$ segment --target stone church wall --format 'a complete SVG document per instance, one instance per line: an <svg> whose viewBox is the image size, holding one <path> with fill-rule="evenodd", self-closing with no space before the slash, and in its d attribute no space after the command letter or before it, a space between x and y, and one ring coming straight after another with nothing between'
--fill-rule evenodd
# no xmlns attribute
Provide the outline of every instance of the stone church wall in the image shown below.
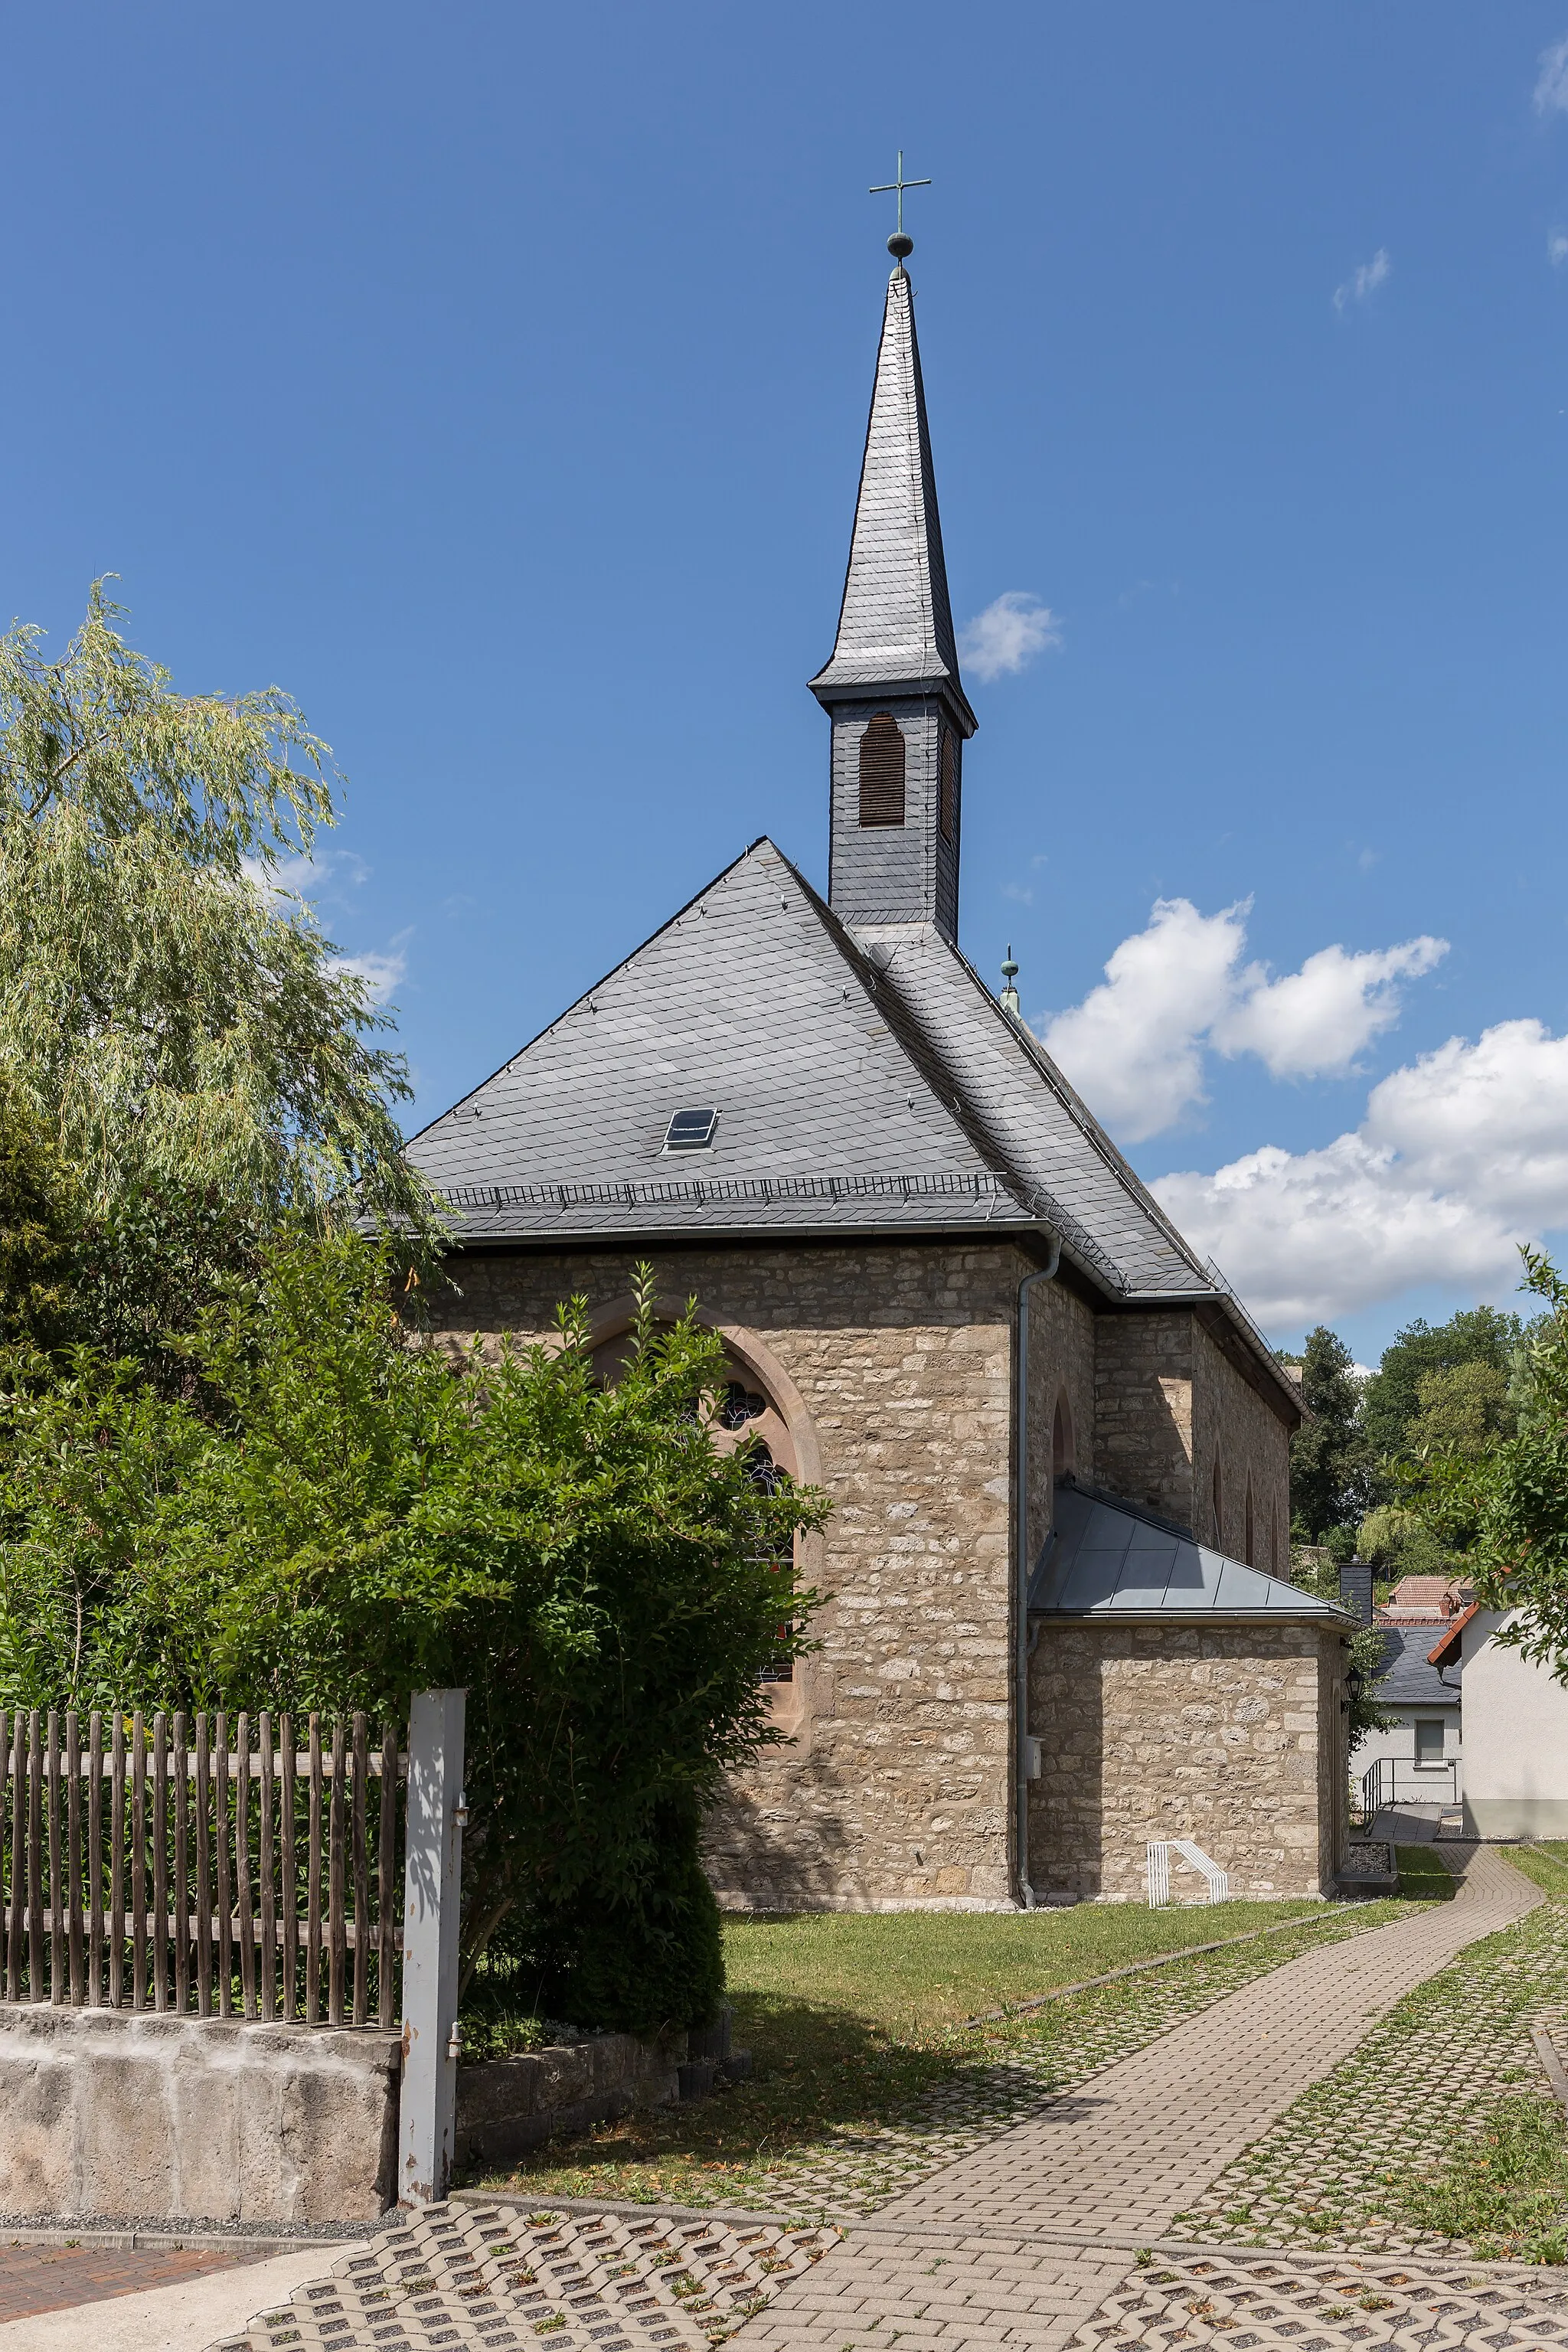
<svg viewBox="0 0 1568 2352"><path fill-rule="evenodd" d="M1274 1575L1289 1576L1289 1433L1272 1409L1229 1360L1213 1337L1194 1318L1192 1328L1193 1393L1192 1423L1194 1507L1193 1528L1199 1539ZM1247 1498L1249 1484L1253 1499L1251 1552L1247 1546ZM1220 1520L1215 1526L1214 1473L1217 1458L1220 1473Z"/></svg>
<svg viewBox="0 0 1568 2352"><path fill-rule="evenodd" d="M1191 1528L1200 1541L1247 1560L1247 1499L1249 1486L1253 1496L1251 1564L1275 1574L1289 1574L1289 1431L1191 1311L1143 1314L1100 1314L1096 1319L1096 1482ZM1219 1517L1215 1510L1216 1461L1219 1467Z"/></svg>
<svg viewBox="0 0 1568 2352"><path fill-rule="evenodd" d="M1062 1281L1036 1284L1029 1302L1029 1558L1036 1560L1053 1523L1053 1477L1058 1467L1068 1468L1088 1482L1094 1480L1096 1457L1095 1316L1093 1310ZM1054 1459L1053 1435L1059 1404L1069 1457L1058 1465Z"/></svg>
<svg viewBox="0 0 1568 2352"><path fill-rule="evenodd" d="M1188 1311L1099 1315L1095 1333L1096 1438L1094 1476L1101 1486L1188 1527L1193 1523L1193 1317Z"/></svg>
<svg viewBox="0 0 1568 2352"><path fill-rule="evenodd" d="M741 1779L711 1825L709 1865L722 1900L767 1907L1006 1907L1010 1902L1012 1607L1011 1549L1012 1335L1017 1284L1027 1264L1014 1244L936 1243L649 1251L660 1296L680 1304L694 1292L707 1318L748 1334L797 1396L806 1475L812 1448L837 1508L806 1575L831 1597L813 1625L824 1646L779 1693L780 1720L795 1739ZM465 1256L446 1319L452 1331L544 1335L559 1298L582 1291L593 1313L629 1293L636 1250L556 1256L500 1253ZM1035 1290L1043 1397L1066 1383L1077 1411L1089 1403L1087 1310L1051 1283Z"/></svg>
<svg viewBox="0 0 1568 2352"><path fill-rule="evenodd" d="M1340 1637L1310 1623L1215 1626L1077 1622L1044 1627L1031 1672L1032 1727L1042 1739L1042 1775L1031 1789L1031 1876L1038 1892L1110 1900L1146 1900L1145 1848L1149 1839L1190 1837L1230 1874L1232 1893L1253 1896L1300 1896L1329 1892L1339 1854L1344 1779Z"/></svg>

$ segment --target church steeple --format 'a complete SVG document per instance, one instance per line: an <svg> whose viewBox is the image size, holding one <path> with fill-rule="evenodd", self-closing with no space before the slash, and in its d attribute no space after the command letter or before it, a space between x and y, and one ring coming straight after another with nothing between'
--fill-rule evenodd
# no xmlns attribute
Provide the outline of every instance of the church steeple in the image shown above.
<svg viewBox="0 0 1568 2352"><path fill-rule="evenodd" d="M949 598L910 281L901 262L910 242L900 230L889 243L900 257L889 286L847 577L834 653L810 687L833 721L830 900L835 911L857 929L931 924L956 942L963 744L977 725L962 686Z"/></svg>

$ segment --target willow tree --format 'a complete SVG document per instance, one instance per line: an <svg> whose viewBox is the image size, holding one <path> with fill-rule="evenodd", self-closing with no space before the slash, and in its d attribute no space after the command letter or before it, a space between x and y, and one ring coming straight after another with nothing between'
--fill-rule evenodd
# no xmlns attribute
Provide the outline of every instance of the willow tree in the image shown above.
<svg viewBox="0 0 1568 2352"><path fill-rule="evenodd" d="M303 856L336 815L331 751L277 687L232 696L179 694L164 668L132 650L119 632L120 610L96 583L82 625L59 660L44 659L38 628L19 625L0 639L0 1075L68 1169L97 1233L100 1322L122 1344L128 1322L179 1320L199 1302L207 1271L289 1216L329 1223L353 1205L429 1230L429 1201L404 1160L393 1106L409 1094L403 1058L376 1039L391 1021L299 899L279 889L282 861Z"/></svg>

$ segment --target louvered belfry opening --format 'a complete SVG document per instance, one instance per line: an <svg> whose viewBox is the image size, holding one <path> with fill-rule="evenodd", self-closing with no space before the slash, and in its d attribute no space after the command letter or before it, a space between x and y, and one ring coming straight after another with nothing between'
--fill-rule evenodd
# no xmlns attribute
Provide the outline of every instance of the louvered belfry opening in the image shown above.
<svg viewBox="0 0 1568 2352"><path fill-rule="evenodd" d="M906 744L901 731L892 715L882 711L871 718L861 738L859 747L859 823L862 827L902 827L905 823L906 786Z"/></svg>
<svg viewBox="0 0 1568 2352"><path fill-rule="evenodd" d="M942 735L939 785L939 824L942 840L952 843L955 837L956 823L958 755L957 740L951 728L944 728Z"/></svg>

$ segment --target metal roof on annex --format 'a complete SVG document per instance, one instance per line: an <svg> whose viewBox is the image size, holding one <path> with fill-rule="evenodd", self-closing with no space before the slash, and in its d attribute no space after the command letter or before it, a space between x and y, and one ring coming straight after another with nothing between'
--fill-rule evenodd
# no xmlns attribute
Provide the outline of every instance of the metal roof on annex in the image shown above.
<svg viewBox="0 0 1568 2352"><path fill-rule="evenodd" d="M1228 1618L1310 1619L1352 1629L1356 1622L1346 1610L1198 1543L1187 1530L1099 1490L1065 1482L1056 1489L1055 1522L1031 1580L1028 1604L1031 1614L1102 1618Z"/></svg>

